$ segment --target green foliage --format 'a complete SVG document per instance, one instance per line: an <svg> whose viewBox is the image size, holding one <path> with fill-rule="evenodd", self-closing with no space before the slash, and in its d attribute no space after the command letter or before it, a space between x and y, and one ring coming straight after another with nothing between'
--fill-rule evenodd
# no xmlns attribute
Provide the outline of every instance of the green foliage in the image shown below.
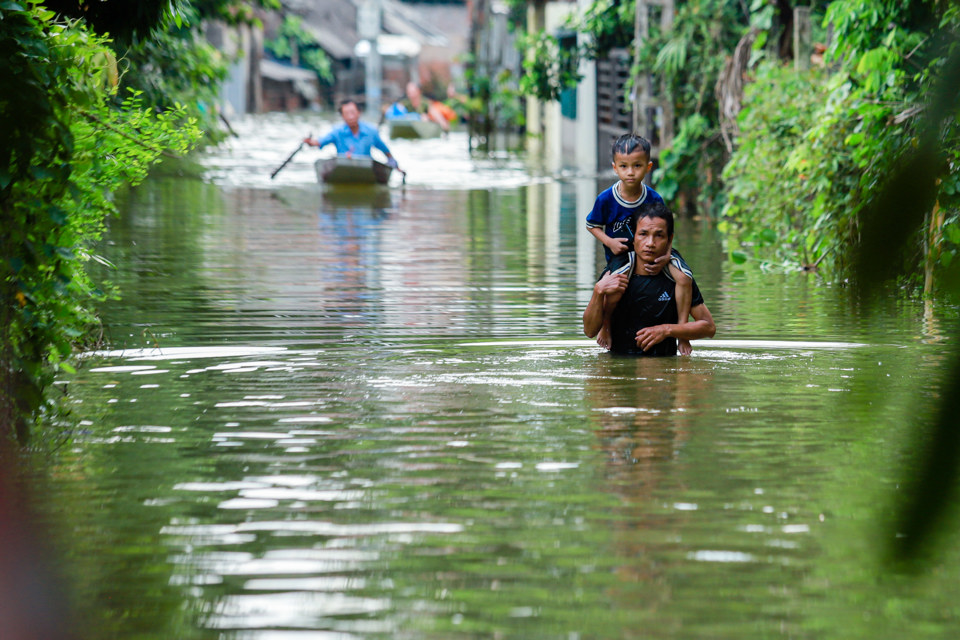
<svg viewBox="0 0 960 640"><path fill-rule="evenodd" d="M700 184L704 165L707 159L705 141L711 139L707 136L713 129L713 123L700 113L692 113L679 122L679 126L670 147L661 153L659 170L656 175L656 186L659 193L668 201L674 201L683 187Z"/></svg>
<svg viewBox="0 0 960 640"><path fill-rule="evenodd" d="M115 106L113 54L104 39L90 33L78 22L57 22L55 15L35 2L2 4L0 39L7 64L0 72L0 94L17 98L0 98L0 120L19 123L3 133L0 157L0 219L4 230L0 250L0 428L27 438L29 419L44 405L44 390L59 369L70 370L68 360L76 343L83 341L96 321L88 306L105 295L86 275L85 264L94 257L90 250L102 232L104 217L113 211L109 193L122 185L139 182L163 152L183 152L197 141L200 132L181 106L159 112L144 105L141 94L130 92Z"/></svg>
<svg viewBox="0 0 960 640"><path fill-rule="evenodd" d="M219 87L227 77L230 60L208 42L203 33L204 20L218 20L233 24L256 23L254 8L278 8L277 0L177 0L173 2L159 2L169 8L154 25L149 37L140 37L117 43L121 88L141 93L145 103L164 109L171 108L176 104L182 105L189 115L197 120L211 138L219 135L217 104ZM106 5L119 0L110 0Z"/></svg>
<svg viewBox="0 0 960 640"><path fill-rule="evenodd" d="M934 22L922 2L906 5L878 0L839 0L829 6L824 20L834 26L835 40L827 55L828 69L801 73L769 63L758 66L754 84L748 87L739 121L738 148L723 175L729 187L723 225L733 248L745 249L758 259L790 265L813 265L837 279L849 273L852 249L861 241L861 214L902 158L919 145L918 117L947 54L958 45L945 35L957 34L957 10L950 8ZM958 124L955 117L946 119L936 128L942 155L931 169L938 177L939 218L928 229L934 233L917 233L903 259L901 272L919 274L928 249L938 249L934 257L944 266L956 256L958 234L949 230L957 221ZM772 242L761 242L773 230ZM900 258L890 255L891 264Z"/></svg>
<svg viewBox="0 0 960 640"><path fill-rule="evenodd" d="M330 59L323 50L315 36L304 28L300 16L286 15L277 37L264 43L265 49L280 60L292 61L296 54L305 66L315 72L320 80L326 83L332 83L334 79Z"/></svg>
<svg viewBox="0 0 960 640"><path fill-rule="evenodd" d="M650 35L641 45L638 52L638 64L633 70L633 77L649 72L662 81L664 94L670 97L676 121L676 135L669 148L662 153L660 169L655 175L655 185L668 201L675 202L682 196L689 206L697 206L702 213L714 214L722 187L719 175L726 160L726 151L720 136L719 110L715 89L728 57L750 25L750 14L745 12L743 3L726 0L693 0L678 6L671 30L662 31L658 23L650 24Z"/></svg>
<svg viewBox="0 0 960 640"><path fill-rule="evenodd" d="M522 95L517 87L518 83L509 70L503 69L493 77L478 72L472 64L467 64L465 79L468 85L470 97L454 102L453 108L473 122L479 124L478 129L487 129L488 133L495 130L509 130L523 125L525 117Z"/></svg>
<svg viewBox="0 0 960 640"><path fill-rule="evenodd" d="M200 24L200 17L190 5L183 7L181 15L184 19L179 27L170 19L165 28L155 30L151 38L137 41L124 50L119 57L120 87L140 93L146 103L162 108L171 108L175 102L179 103L208 130L216 130L216 115L214 108L218 100L217 89L227 76L229 62L204 39L198 28L189 25Z"/></svg>
<svg viewBox="0 0 960 640"><path fill-rule="evenodd" d="M834 233L837 222L830 213L823 210L824 198L817 198L817 179L828 189L833 182L827 175L813 178L810 172L820 163L831 166L836 177L835 157L838 146L844 146L840 135L828 146L818 146L814 157L810 158L798 146L803 135L818 123L818 116L827 94L826 73L798 74L776 61L768 61L756 68L756 79L746 89L742 111L738 120L741 132L737 140L739 147L724 170L727 201L719 227L737 249L732 256L738 262L747 257L764 262L788 263L795 267L817 261L825 252L836 250Z"/></svg>
<svg viewBox="0 0 960 640"><path fill-rule="evenodd" d="M256 14L256 9L273 10L281 9L281 0L176 0L181 4L189 4L194 7L198 16L204 20L219 20L231 25L250 24L260 24Z"/></svg>
<svg viewBox="0 0 960 640"><path fill-rule="evenodd" d="M507 21L508 27L511 31L520 31L524 29L526 25L526 16L528 0L504 0L504 4L507 9L508 13Z"/></svg>
<svg viewBox="0 0 960 640"><path fill-rule="evenodd" d="M165 16L172 18L179 15L182 3L180 0L139 0L133 3L126 0L100 0L96 2L83 2L79 0L43 0L42 4L52 12L67 19L82 20L95 33L108 34L118 43L129 43L139 38L148 37L150 33ZM34 2L20 4L39 4Z"/></svg>
<svg viewBox="0 0 960 640"><path fill-rule="evenodd" d="M581 14L573 14L566 20L565 29L572 33L584 33L591 36L583 42L570 46L563 46L557 36L541 30L517 37L517 48L522 53L524 74L520 81L520 93L544 101L557 101L564 90L575 88L582 78L578 71L579 61L583 59L597 59L606 55L615 47L628 47L633 40L635 4L634 0L619 2L612 0L596 0Z"/></svg>
<svg viewBox="0 0 960 640"><path fill-rule="evenodd" d="M596 0L579 16L573 16L567 22L567 28L590 35L582 49L581 56L590 59L604 58L613 48L625 48L631 46L634 38L634 27L636 7L635 0L624 0L616 2L612 0Z"/></svg>
<svg viewBox="0 0 960 640"><path fill-rule="evenodd" d="M578 72L579 54L576 48L563 48L555 36L541 31L519 37L517 43L518 48L525 53L523 64L524 73L520 80L519 88L523 95L532 96L544 101L556 101L565 89L574 88L581 78Z"/></svg>

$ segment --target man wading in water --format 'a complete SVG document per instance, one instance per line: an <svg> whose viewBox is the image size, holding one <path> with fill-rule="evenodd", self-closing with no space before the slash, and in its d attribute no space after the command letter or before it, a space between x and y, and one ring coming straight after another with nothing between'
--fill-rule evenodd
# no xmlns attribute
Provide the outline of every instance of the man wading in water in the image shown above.
<svg viewBox="0 0 960 640"><path fill-rule="evenodd" d="M675 301L675 283L661 271L648 276L645 267L654 266L657 259L666 254L671 245L674 229L673 215L665 205L659 203L640 212L634 224L633 247L636 257L633 272L619 274L607 273L596 283L590 300L583 314L584 333L591 338L596 337L603 325L605 305L612 304L607 298L621 296L611 315L611 351L615 353L660 356L677 354L677 339L691 340L715 336L715 323L694 280L690 311L694 321L678 325L678 313Z"/></svg>

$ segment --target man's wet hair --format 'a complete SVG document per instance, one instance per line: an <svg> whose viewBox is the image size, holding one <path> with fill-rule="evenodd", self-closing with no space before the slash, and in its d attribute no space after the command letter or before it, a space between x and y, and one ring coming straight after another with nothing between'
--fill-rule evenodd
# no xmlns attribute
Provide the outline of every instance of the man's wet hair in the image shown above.
<svg viewBox="0 0 960 640"><path fill-rule="evenodd" d="M651 152L651 145L649 141L642 137L634 133L628 133L620 136L614 141L611 152L611 159L615 161L616 154L629 155L639 150L644 152L649 160Z"/></svg>
<svg viewBox="0 0 960 640"><path fill-rule="evenodd" d="M344 107L349 104L353 104L359 108L355 100L347 98L340 101L337 109L341 116Z"/></svg>
<svg viewBox="0 0 960 640"><path fill-rule="evenodd" d="M641 206L638 212L636 213L632 222L633 232L635 234L640 219L645 218L657 218L664 219L666 222L668 237L672 239L674 232L674 216L671 210L662 202L659 201Z"/></svg>

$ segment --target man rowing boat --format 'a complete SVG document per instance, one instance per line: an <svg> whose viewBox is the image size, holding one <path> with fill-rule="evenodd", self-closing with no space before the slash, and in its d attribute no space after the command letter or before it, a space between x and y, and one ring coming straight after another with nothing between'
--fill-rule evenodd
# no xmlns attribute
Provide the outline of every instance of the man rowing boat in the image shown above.
<svg viewBox="0 0 960 640"><path fill-rule="evenodd" d="M348 157L370 157L372 148L376 148L387 156L387 165L393 168L398 168L397 162L393 157L388 147L382 140L376 127L368 123L360 121L360 113L359 108L355 101L347 99L341 102L338 110L344 122L330 131L323 137L318 140L311 137L304 139L304 143L314 147L321 148L330 144L334 144L338 154Z"/></svg>

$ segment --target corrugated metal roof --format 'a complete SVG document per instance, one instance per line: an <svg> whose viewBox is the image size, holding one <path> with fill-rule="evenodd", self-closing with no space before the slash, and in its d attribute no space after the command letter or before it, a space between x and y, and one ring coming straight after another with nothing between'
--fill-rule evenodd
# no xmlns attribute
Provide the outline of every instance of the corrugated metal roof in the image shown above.
<svg viewBox="0 0 960 640"><path fill-rule="evenodd" d="M316 73L311 70L283 64L267 59L260 59L260 72L263 77L278 81L315 80L317 79Z"/></svg>

